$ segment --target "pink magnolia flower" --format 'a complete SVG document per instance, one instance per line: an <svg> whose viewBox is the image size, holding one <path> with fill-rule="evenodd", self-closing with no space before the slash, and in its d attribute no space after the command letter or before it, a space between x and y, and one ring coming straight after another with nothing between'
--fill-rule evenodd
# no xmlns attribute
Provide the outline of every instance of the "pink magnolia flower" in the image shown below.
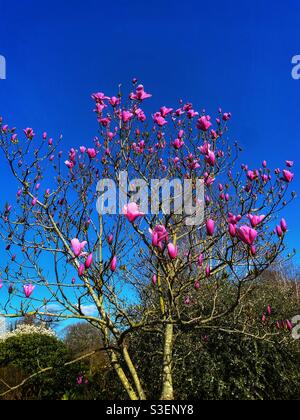
<svg viewBox="0 0 300 420"><path fill-rule="evenodd" d="M200 150L201 154L206 155L210 152L211 146L208 142L205 142L203 145L198 148Z"/></svg>
<svg viewBox="0 0 300 420"><path fill-rule="evenodd" d="M69 169L73 169L74 167L74 163L68 160L67 161L66 159L65 164Z"/></svg>
<svg viewBox="0 0 300 420"><path fill-rule="evenodd" d="M26 298L30 298L30 297L35 289L35 288L36 287L31 284L27 284L29 285L24 285L23 287L24 293L26 297Z"/></svg>
<svg viewBox="0 0 300 420"><path fill-rule="evenodd" d="M209 236L213 236L215 231L215 224L214 220L210 219L209 219L206 224L207 235Z"/></svg>
<svg viewBox="0 0 300 420"><path fill-rule="evenodd" d="M109 102L112 107L115 107L119 105L121 101L121 99L114 96L110 99L109 98Z"/></svg>
<svg viewBox="0 0 300 420"><path fill-rule="evenodd" d="M188 306L189 305L192 303L191 299L188 295L184 300L184 304Z"/></svg>
<svg viewBox="0 0 300 420"><path fill-rule="evenodd" d="M232 116L232 114L230 113L224 113L222 117L223 121L225 121L225 122L230 120Z"/></svg>
<svg viewBox="0 0 300 420"><path fill-rule="evenodd" d="M173 244L174 243L169 243L167 247L168 248L168 252L169 256L172 260L175 260L177 258L178 254L178 247Z"/></svg>
<svg viewBox="0 0 300 420"><path fill-rule="evenodd" d="M291 172L287 170L283 170L283 180L289 183L293 181L294 177L294 174Z"/></svg>
<svg viewBox="0 0 300 420"><path fill-rule="evenodd" d="M209 130L209 129L212 125L211 121L210 123L211 117L209 116L202 116L202 117L198 119L197 124L197 128L205 132Z"/></svg>
<svg viewBox="0 0 300 420"><path fill-rule="evenodd" d="M294 166L294 162L292 161L286 161L286 163L287 167L292 168Z"/></svg>
<svg viewBox="0 0 300 420"><path fill-rule="evenodd" d="M90 159L94 159L97 155L97 153L95 149L93 148L89 148L88 150L87 148L87 153Z"/></svg>
<svg viewBox="0 0 300 420"><path fill-rule="evenodd" d="M196 281L194 285L195 290L198 291L199 290L201 286L199 281Z"/></svg>
<svg viewBox="0 0 300 420"><path fill-rule="evenodd" d="M282 219L281 222L281 228L284 233L287 232L287 223L285 219Z"/></svg>
<svg viewBox="0 0 300 420"><path fill-rule="evenodd" d="M201 267L203 266L203 256L204 255L200 254L198 260L198 266Z"/></svg>
<svg viewBox="0 0 300 420"><path fill-rule="evenodd" d="M211 276L211 269L209 265L206 267L206 276L209 277Z"/></svg>
<svg viewBox="0 0 300 420"><path fill-rule="evenodd" d="M205 177L204 181L206 186L208 187L212 185L215 181L215 178L213 176L209 175L206 177Z"/></svg>
<svg viewBox="0 0 300 420"><path fill-rule="evenodd" d="M27 139L32 140L34 138L35 134L32 128L27 128L23 130L24 133L27 138Z"/></svg>
<svg viewBox="0 0 300 420"><path fill-rule="evenodd" d="M164 118L170 114L170 112L171 114L173 110L172 108L168 108L164 106L162 108L161 106L160 112L162 117Z"/></svg>
<svg viewBox="0 0 300 420"><path fill-rule="evenodd" d="M91 253L88 257L85 263L85 267L88 269L90 268L93 262L93 254Z"/></svg>
<svg viewBox="0 0 300 420"><path fill-rule="evenodd" d="M71 240L71 243L72 247L75 257L78 257L82 255L85 247L87 244L87 242L85 241L81 242L76 238L75 238Z"/></svg>
<svg viewBox="0 0 300 420"><path fill-rule="evenodd" d="M278 225L276 228L276 232L279 238L281 238L283 236L283 232L281 226Z"/></svg>
<svg viewBox="0 0 300 420"><path fill-rule="evenodd" d="M229 213L228 218L228 222L231 224L235 225L239 223L242 218L242 216L240 215L236 216L231 213Z"/></svg>
<svg viewBox="0 0 300 420"><path fill-rule="evenodd" d="M181 149L184 145L185 144L183 140L178 138L173 142L172 143L173 147L177 150Z"/></svg>
<svg viewBox="0 0 300 420"><path fill-rule="evenodd" d="M144 216L145 214L139 211L139 207L136 203L132 202L124 206L123 211L123 213L128 220L132 223L133 222L138 218Z"/></svg>
<svg viewBox="0 0 300 420"><path fill-rule="evenodd" d="M134 115L132 112L125 110L123 110L121 116L123 122L126 123L130 121Z"/></svg>
<svg viewBox="0 0 300 420"><path fill-rule="evenodd" d="M112 272L116 272L117 268L117 261L118 263L117 258L118 257L114 256L111 262L111 263L110 267Z"/></svg>
<svg viewBox="0 0 300 420"><path fill-rule="evenodd" d="M249 214L247 217L250 221L253 228L255 228L257 226L265 219L265 215L258 216L256 215Z"/></svg>
<svg viewBox="0 0 300 420"><path fill-rule="evenodd" d="M155 287L157 284L157 276L155 275L153 275L152 279L152 283Z"/></svg>
<svg viewBox="0 0 300 420"><path fill-rule="evenodd" d="M216 161L215 153L213 151L209 151L205 158L206 162L211 166L214 166Z"/></svg>
<svg viewBox="0 0 300 420"><path fill-rule="evenodd" d="M111 119L107 117L105 118L101 118L99 119L99 123L104 127L108 127L111 121Z"/></svg>
<svg viewBox="0 0 300 420"><path fill-rule="evenodd" d="M268 305L267 309L267 313L270 317L272 313L272 307L269 305Z"/></svg>
<svg viewBox="0 0 300 420"><path fill-rule="evenodd" d="M190 119L192 119L196 117L197 116L199 116L199 113L192 109L190 110L188 110L187 113L187 117Z"/></svg>
<svg viewBox="0 0 300 420"><path fill-rule="evenodd" d="M237 236L240 240L246 244L252 246L255 241L257 237L258 234L256 230L253 229L248 226L244 225L236 229Z"/></svg>
<svg viewBox="0 0 300 420"><path fill-rule="evenodd" d="M231 223L229 225L229 232L231 237L235 237L236 235L236 225Z"/></svg>
<svg viewBox="0 0 300 420"><path fill-rule="evenodd" d="M160 112L158 112L154 114L153 119L156 124L161 127L167 124L167 123L166 119L162 116Z"/></svg>
<svg viewBox="0 0 300 420"><path fill-rule="evenodd" d="M99 92L97 93L92 94L92 99L96 101L98 103L103 103L103 101L111 99L104 94L105 93Z"/></svg>
<svg viewBox="0 0 300 420"><path fill-rule="evenodd" d="M247 172L247 176L250 181L253 181L257 179L259 174L258 175L258 171L254 171L250 170Z"/></svg>
<svg viewBox="0 0 300 420"><path fill-rule="evenodd" d="M135 112L135 116L136 115L138 120L142 122L145 122L147 118L143 110L139 109L138 108Z"/></svg>
<svg viewBox="0 0 300 420"><path fill-rule="evenodd" d="M85 269L85 265L83 264L81 264L78 269L78 276L81 277L83 276Z"/></svg>
<svg viewBox="0 0 300 420"><path fill-rule="evenodd" d="M164 225L157 225L153 230L149 229L149 231L152 236L152 245L161 249L163 248L163 244L164 242L168 242L168 233Z"/></svg>
<svg viewBox="0 0 300 420"><path fill-rule="evenodd" d="M130 99L134 100L138 100L142 101L144 100L152 97L152 95L145 92L144 87L143 85L139 85L136 90L136 92L135 94L133 93L130 94Z"/></svg>
<svg viewBox="0 0 300 420"><path fill-rule="evenodd" d="M108 244L111 245L112 244L114 239L114 235L112 234L109 235L107 241L108 239Z"/></svg>

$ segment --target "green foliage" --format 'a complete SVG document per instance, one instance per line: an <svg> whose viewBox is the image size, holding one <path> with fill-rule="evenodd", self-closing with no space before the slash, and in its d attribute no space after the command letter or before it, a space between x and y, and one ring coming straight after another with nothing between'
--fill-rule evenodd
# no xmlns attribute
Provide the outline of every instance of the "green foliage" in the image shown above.
<svg viewBox="0 0 300 420"><path fill-rule="evenodd" d="M26 379L33 374L41 370L50 367L54 367L51 372L41 374L32 379L11 395L8 397L15 399L61 399L66 389L76 383L76 378L80 367L76 366L70 367L64 367L64 364L70 360L69 352L65 345L57 338L39 334L30 334L26 335L17 335L4 341L0 342L0 361L1 377L7 378L7 383L11 386L19 384L21 379ZM1 386L0 391L4 391L5 387Z"/></svg>
<svg viewBox="0 0 300 420"><path fill-rule="evenodd" d="M276 321L290 319L300 312L297 290L300 284L276 279L277 273L267 273L266 276L251 286L243 302L243 307L219 320L201 327L185 326L176 329L176 337L174 347L174 367L173 371L175 395L177 399L214 400L281 400L300 399L300 340L294 342L288 331L276 329ZM161 379L159 374L163 356L157 350L162 348L162 334L158 332L139 333L131 335L131 353L135 362L138 366L148 395L153 399L159 398L161 391ZM212 298L214 292L209 285L202 285L201 290L191 295L192 303L188 309L196 318L199 313L210 315ZM233 283L222 283L222 297L231 302ZM261 318L268 304L272 307L272 314L267 319L266 323L262 323ZM222 303L218 303L217 311L222 310ZM243 335L243 325L248 325ZM271 334L263 341L264 334Z"/></svg>

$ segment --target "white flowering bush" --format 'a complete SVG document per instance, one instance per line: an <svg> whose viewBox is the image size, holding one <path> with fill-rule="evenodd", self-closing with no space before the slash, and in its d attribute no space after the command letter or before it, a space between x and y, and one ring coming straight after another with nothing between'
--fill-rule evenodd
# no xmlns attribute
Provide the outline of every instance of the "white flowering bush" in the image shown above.
<svg viewBox="0 0 300 420"><path fill-rule="evenodd" d="M21 335L45 335L51 337L55 337L56 335L54 331L45 327L44 325L36 325L20 324L14 331L5 333L5 334L0 337L0 341L4 341L11 338L20 336Z"/></svg>

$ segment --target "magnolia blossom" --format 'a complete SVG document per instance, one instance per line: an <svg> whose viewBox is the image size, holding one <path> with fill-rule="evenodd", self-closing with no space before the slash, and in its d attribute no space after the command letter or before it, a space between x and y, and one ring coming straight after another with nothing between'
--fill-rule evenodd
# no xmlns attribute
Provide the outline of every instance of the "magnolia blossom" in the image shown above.
<svg viewBox="0 0 300 420"><path fill-rule="evenodd" d="M203 254L200 254L198 258L198 266L201 267L203 266Z"/></svg>
<svg viewBox="0 0 300 420"><path fill-rule="evenodd" d="M32 128L27 128L23 130L24 133L27 138L27 139L32 140L34 138L35 134Z"/></svg>
<svg viewBox="0 0 300 420"><path fill-rule="evenodd" d="M229 213L228 217L228 221L230 224L237 225L240 221L242 218L242 216L240 215L236 215L238 216L231 214L233 213Z"/></svg>
<svg viewBox="0 0 300 420"><path fill-rule="evenodd" d="M231 223L229 225L229 232L230 236L234 238L236 235L236 225Z"/></svg>
<svg viewBox="0 0 300 420"><path fill-rule="evenodd" d="M163 248L163 244L164 242L168 242L168 233L164 225L157 225L153 230L149 229L149 231L152 236L152 245L161 249Z"/></svg>
<svg viewBox="0 0 300 420"><path fill-rule="evenodd" d="M284 233L287 232L288 226L287 228L287 223L285 219L282 219L280 224L281 228Z"/></svg>
<svg viewBox="0 0 300 420"><path fill-rule="evenodd" d="M139 85L136 90L136 92L135 94L133 93L130 94L130 99L134 100L138 100L142 101L144 100L152 97L152 95L145 92L144 87L143 85Z"/></svg>
<svg viewBox="0 0 300 420"><path fill-rule="evenodd" d="M30 297L35 289L35 288L36 287L31 284L27 284L29 285L24 285L23 287L24 293L26 297L26 298L30 298Z"/></svg>
<svg viewBox="0 0 300 420"><path fill-rule="evenodd" d="M158 276L154 275L152 277L152 283L155 287L157 284L157 277Z"/></svg>
<svg viewBox="0 0 300 420"><path fill-rule="evenodd" d="M116 272L117 268L117 258L118 257L114 256L111 262L110 267L112 272Z"/></svg>
<svg viewBox="0 0 300 420"><path fill-rule="evenodd" d="M168 248L168 252L169 256L172 260L176 259L178 255L178 247L173 244L174 243L169 243L167 247Z"/></svg>
<svg viewBox="0 0 300 420"><path fill-rule="evenodd" d="M88 257L85 263L85 267L88 269L90 268L93 262L93 254L91 253Z"/></svg>
<svg viewBox="0 0 300 420"><path fill-rule="evenodd" d="M162 108L161 106L160 112L162 117L164 118L170 114L171 112L172 114L173 108L168 108L164 106Z"/></svg>
<svg viewBox="0 0 300 420"><path fill-rule="evenodd" d="M85 265L83 264L81 264L78 269L78 276L81 277L82 277L85 271Z"/></svg>
<svg viewBox="0 0 300 420"><path fill-rule="evenodd" d="M255 228L257 226L265 219L265 215L258 216L256 215L249 214L247 217L250 221L253 228Z"/></svg>
<svg viewBox="0 0 300 420"><path fill-rule="evenodd" d="M113 243L114 239L114 235L112 234L110 234L107 239L109 245L111 245Z"/></svg>
<svg viewBox="0 0 300 420"><path fill-rule="evenodd" d="M205 132L209 130L209 129L212 125L211 120L210 122L211 118L210 116L202 116L202 117L198 119L197 124L197 128Z"/></svg>
<svg viewBox="0 0 300 420"><path fill-rule="evenodd" d="M206 224L207 235L209 236L213 236L215 231L215 224L214 220L210 219L209 219Z"/></svg>
<svg viewBox="0 0 300 420"><path fill-rule="evenodd" d="M76 238L75 238L71 240L71 243L72 247L75 257L78 257L82 255L85 247L87 244L87 242L85 241L81 242Z"/></svg>
<svg viewBox="0 0 300 420"><path fill-rule="evenodd" d="M121 118L124 123L126 123L130 121L134 115L131 111L123 110L121 114Z"/></svg>
<svg viewBox="0 0 300 420"><path fill-rule="evenodd" d="M133 202L124 206L123 211L123 213L128 220L132 223L138 218L144 216L145 214L139 211L139 206L134 202Z"/></svg>
<svg viewBox="0 0 300 420"><path fill-rule="evenodd" d="M95 149L93 148L89 148L88 150L87 148L87 153L90 159L94 159L97 155L97 153Z"/></svg>
<svg viewBox="0 0 300 420"><path fill-rule="evenodd" d="M216 157L214 152L213 151L209 151L205 158L206 162L211 166L214 166L216 162Z"/></svg>
<svg viewBox="0 0 300 420"><path fill-rule="evenodd" d="M67 161L66 159L65 164L69 169L73 169L74 167L74 163L68 160Z"/></svg>
<svg viewBox="0 0 300 420"><path fill-rule="evenodd" d="M283 236L283 232L281 226L278 225L276 228L276 232L279 238L281 238Z"/></svg>
<svg viewBox="0 0 300 420"><path fill-rule="evenodd" d="M293 181L294 177L294 174L291 172L287 170L283 170L283 180L289 183Z"/></svg>
<svg viewBox="0 0 300 420"><path fill-rule="evenodd" d="M166 119L162 116L160 112L156 113L155 113L153 117L154 122L161 127L167 124L167 123Z"/></svg>
<svg viewBox="0 0 300 420"><path fill-rule="evenodd" d="M253 229L248 226L244 225L236 229L236 233L238 238L243 242L246 244L252 246L255 241L257 237L258 234L256 230Z"/></svg>

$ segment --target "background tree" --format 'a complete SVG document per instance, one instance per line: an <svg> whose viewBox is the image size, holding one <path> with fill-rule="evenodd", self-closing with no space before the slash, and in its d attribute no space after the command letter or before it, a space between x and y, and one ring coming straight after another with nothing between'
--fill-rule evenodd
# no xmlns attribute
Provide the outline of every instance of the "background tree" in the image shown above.
<svg viewBox="0 0 300 420"><path fill-rule="evenodd" d="M53 400L62 399L67 389L74 389L76 384L76 380L80 372L80 366L79 364L66 367L65 364L71 360L69 351L65 345L52 334L48 333L42 328L38 328L31 325L26 325L24 330L24 326L20 327L6 338L0 340L0 393L5 394L4 398L8 399L23 400ZM14 389L21 382L37 372L41 370L49 368L50 366L54 368L50 372L46 372L33 378L25 383L23 387ZM9 388L12 388L12 392L7 393Z"/></svg>

